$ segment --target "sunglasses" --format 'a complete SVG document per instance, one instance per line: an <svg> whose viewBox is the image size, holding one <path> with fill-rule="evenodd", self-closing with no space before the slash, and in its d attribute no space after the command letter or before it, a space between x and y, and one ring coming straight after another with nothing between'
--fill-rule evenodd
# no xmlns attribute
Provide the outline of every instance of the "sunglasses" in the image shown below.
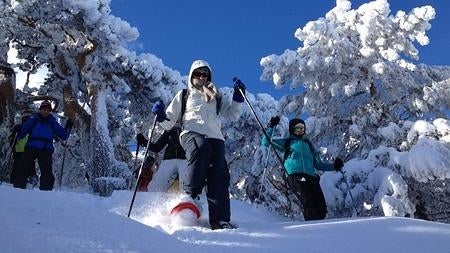
<svg viewBox="0 0 450 253"><path fill-rule="evenodd" d="M297 130L304 131L305 129L305 127L301 125L302 126L296 126L292 129Z"/></svg>
<svg viewBox="0 0 450 253"><path fill-rule="evenodd" d="M198 70L193 72L193 77L207 77L205 78L209 77L209 73L208 71L204 71Z"/></svg>

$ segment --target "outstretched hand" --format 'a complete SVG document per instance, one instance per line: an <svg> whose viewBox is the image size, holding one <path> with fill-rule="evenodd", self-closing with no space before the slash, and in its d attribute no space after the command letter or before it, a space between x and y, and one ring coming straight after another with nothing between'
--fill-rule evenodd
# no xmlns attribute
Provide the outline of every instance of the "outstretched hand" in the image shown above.
<svg viewBox="0 0 450 253"><path fill-rule="evenodd" d="M246 87L244 83L239 79L235 77L234 79L233 77L234 85L233 100L239 103L240 103L244 102L244 98ZM242 90L242 94L241 92Z"/></svg>
<svg viewBox="0 0 450 253"><path fill-rule="evenodd" d="M136 139L138 146L142 146L145 147L147 145L148 141L144 136L142 133L138 133L140 134L137 134Z"/></svg>
<svg viewBox="0 0 450 253"><path fill-rule="evenodd" d="M278 125L280 121L280 117L279 116L275 116L271 118L269 124L267 125L271 128L272 128Z"/></svg>
<svg viewBox="0 0 450 253"><path fill-rule="evenodd" d="M341 172L344 165L344 161L343 163L342 159L338 158L336 158L333 165L335 170L339 172L340 170Z"/></svg>
<svg viewBox="0 0 450 253"><path fill-rule="evenodd" d="M161 99L154 104L152 108L152 112L156 117L156 121L161 122L165 121L170 119L167 119L165 111L165 105L163 101Z"/></svg>

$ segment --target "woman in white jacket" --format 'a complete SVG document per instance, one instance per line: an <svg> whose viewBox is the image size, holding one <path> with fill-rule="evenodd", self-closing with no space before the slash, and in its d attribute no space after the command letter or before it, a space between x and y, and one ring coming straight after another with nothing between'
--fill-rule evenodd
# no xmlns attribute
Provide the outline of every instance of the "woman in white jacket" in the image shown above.
<svg viewBox="0 0 450 253"><path fill-rule="evenodd" d="M230 212L229 185L230 177L225 158L225 150L224 139L221 129L221 117L232 120L238 120L240 113L240 106L244 99L239 89L245 92L245 87L242 83L236 84L232 99L223 97L212 82L212 72L208 62L201 60L193 61L189 74L188 90L184 114L182 110L182 91L178 92L165 111L160 107L158 112L157 106L153 108L153 112L157 115L157 119L165 129L169 129L177 122L181 122L182 130L180 137L180 142L186 152L188 164L184 185L184 190L193 200L197 200L205 184L208 202L209 220L212 229L232 228L230 221Z"/></svg>

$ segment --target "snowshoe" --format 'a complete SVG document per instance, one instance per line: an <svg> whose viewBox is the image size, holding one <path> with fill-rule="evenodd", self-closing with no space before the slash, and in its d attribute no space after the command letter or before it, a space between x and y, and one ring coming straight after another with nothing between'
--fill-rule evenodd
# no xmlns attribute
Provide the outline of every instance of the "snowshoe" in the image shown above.
<svg viewBox="0 0 450 253"><path fill-rule="evenodd" d="M184 212L188 211L194 214L197 219L199 219L201 215L201 211L199 207L194 203L190 201L179 202L174 208L173 207L170 213L172 217L173 216L178 215Z"/></svg>

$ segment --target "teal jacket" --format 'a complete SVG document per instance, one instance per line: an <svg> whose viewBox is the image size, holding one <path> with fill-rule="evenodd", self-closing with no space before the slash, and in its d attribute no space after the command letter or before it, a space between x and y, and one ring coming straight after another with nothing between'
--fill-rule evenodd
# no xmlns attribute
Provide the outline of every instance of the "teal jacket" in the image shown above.
<svg viewBox="0 0 450 253"><path fill-rule="evenodd" d="M285 145L287 140L290 139L289 148L289 154L284 163L285 168L288 175L303 173L313 176L316 176L315 170L330 171L334 170L333 164L324 162L320 158L319 153L315 150L313 146L309 144L309 141L303 137L301 138L292 135L288 138L272 139L274 146L278 151L285 152ZM264 134L262 140L262 145L268 147L270 146L269 142ZM273 132L273 128L267 128L267 135L272 136Z"/></svg>

